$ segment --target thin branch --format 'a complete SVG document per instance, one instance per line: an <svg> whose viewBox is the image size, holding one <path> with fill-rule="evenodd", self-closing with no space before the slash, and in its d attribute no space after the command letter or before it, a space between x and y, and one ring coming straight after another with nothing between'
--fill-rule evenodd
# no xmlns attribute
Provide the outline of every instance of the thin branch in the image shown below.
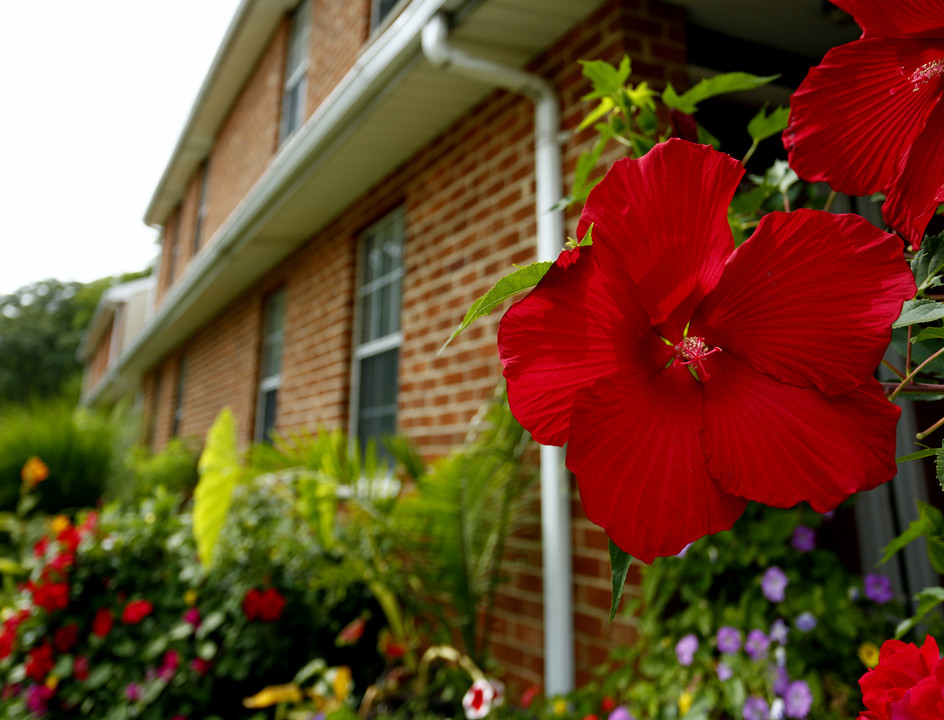
<svg viewBox="0 0 944 720"><path fill-rule="evenodd" d="M882 363L902 380L905 378L905 374L900 370L883 358Z"/></svg>
<svg viewBox="0 0 944 720"><path fill-rule="evenodd" d="M898 388L889 395L888 399L893 400L894 398L901 390L906 385L926 366L943 354L944 354L944 347L934 353L904 378Z"/></svg>
<svg viewBox="0 0 944 720"><path fill-rule="evenodd" d="M915 437L919 440L922 440L930 434L941 427L944 423L944 417L943 417L930 427L924 431L917 433Z"/></svg>

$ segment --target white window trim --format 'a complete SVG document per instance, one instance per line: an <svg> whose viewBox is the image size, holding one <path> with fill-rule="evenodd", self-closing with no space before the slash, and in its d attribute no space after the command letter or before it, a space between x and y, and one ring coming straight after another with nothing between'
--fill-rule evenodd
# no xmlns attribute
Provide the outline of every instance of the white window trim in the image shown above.
<svg viewBox="0 0 944 720"><path fill-rule="evenodd" d="M405 248L406 234L406 216L405 209L401 207L392 211L365 229L358 238L358 248L355 272L355 307L353 329L351 380L348 419L348 437L351 444L358 442L361 370L362 360L401 346L403 342L402 328L395 332L380 338L363 343L359 341L361 336L363 319L360 299L383 279L390 277L392 272L365 285L361 285L366 259L364 248L367 236L384 225L399 223L403 234L402 243ZM400 282L400 309L402 318L402 306L404 267L401 257L401 265L397 272ZM399 387L396 399L399 403Z"/></svg>
<svg viewBox="0 0 944 720"><path fill-rule="evenodd" d="M273 339L277 339L282 346L280 353L284 353L285 321L285 314L287 314L287 296L285 287L281 287L268 295L263 304L263 323L262 330L263 334L259 352L259 379L256 394L256 406L254 432L254 438L258 441L263 441L265 437L264 427L265 415L265 408L264 399L266 394L273 390L280 391L282 384L282 372L281 361L277 374L263 376L266 347L274 344ZM269 304L274 301L278 294L282 296L282 310L283 316L280 330L267 332L266 324Z"/></svg>
<svg viewBox="0 0 944 720"><path fill-rule="evenodd" d="M300 128L305 119L307 84L307 74L310 62L310 0L303 0L294 10L290 27L288 46L286 50L286 75L283 84L279 128L279 145L281 145ZM301 59L297 65L290 68L287 64L291 59L294 42L302 43L303 51ZM293 117L288 116L286 101L295 90L299 90L299 101ZM304 24L300 23L304 14Z"/></svg>

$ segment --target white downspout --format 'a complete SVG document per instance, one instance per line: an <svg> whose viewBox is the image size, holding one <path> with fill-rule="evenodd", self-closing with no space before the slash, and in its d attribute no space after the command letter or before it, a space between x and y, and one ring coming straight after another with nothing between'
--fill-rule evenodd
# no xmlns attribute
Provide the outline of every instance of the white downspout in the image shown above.
<svg viewBox="0 0 944 720"><path fill-rule="evenodd" d="M439 12L422 28L422 45L425 56L434 66L485 83L524 94L535 103L535 148L537 255L538 261L555 260L562 249L564 235L562 211L549 209L563 196L559 102L554 87L542 77L471 55L448 44L448 24L445 16ZM562 448L540 446L544 622L544 670L545 690L548 697L568 692L574 688L574 635L573 630L571 541L569 487L563 468Z"/></svg>

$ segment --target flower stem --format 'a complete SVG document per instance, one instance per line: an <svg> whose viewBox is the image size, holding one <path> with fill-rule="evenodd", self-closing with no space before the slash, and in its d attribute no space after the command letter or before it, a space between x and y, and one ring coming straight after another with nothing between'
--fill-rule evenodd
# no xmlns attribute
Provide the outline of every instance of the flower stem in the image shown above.
<svg viewBox="0 0 944 720"><path fill-rule="evenodd" d="M943 354L944 354L944 348L941 348L930 356L903 379L896 389L887 397L890 401L912 380L917 373L934 360Z"/></svg>
<svg viewBox="0 0 944 720"><path fill-rule="evenodd" d="M910 372L911 357L912 351L912 327L914 326L909 325L907 330L906 345L905 370L906 374Z"/></svg>
<svg viewBox="0 0 944 720"><path fill-rule="evenodd" d="M900 378L903 379L905 378L905 374L900 370L886 360L884 358L881 363L884 365Z"/></svg>
<svg viewBox="0 0 944 720"><path fill-rule="evenodd" d="M944 394L944 384L910 383L898 391L903 394ZM887 392L899 387L899 383L889 382L880 383L885 391Z"/></svg>
<svg viewBox="0 0 944 720"><path fill-rule="evenodd" d="M829 195L827 199L823 208L823 212L824 211L828 212L832 204L835 199L837 194L835 190L832 190Z"/></svg>
<svg viewBox="0 0 944 720"><path fill-rule="evenodd" d="M944 423L944 417L943 417L937 421L937 422L927 429L923 431L916 434L916 439L922 440L930 434L941 427Z"/></svg>
<svg viewBox="0 0 944 720"><path fill-rule="evenodd" d="M741 164L746 167L747 163L757 149L759 142L755 139L751 146L741 160Z"/></svg>

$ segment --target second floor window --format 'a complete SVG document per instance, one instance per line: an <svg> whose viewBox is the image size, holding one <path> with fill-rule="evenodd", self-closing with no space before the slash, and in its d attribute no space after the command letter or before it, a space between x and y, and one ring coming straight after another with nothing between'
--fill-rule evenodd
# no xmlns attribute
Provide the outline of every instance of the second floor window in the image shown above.
<svg viewBox="0 0 944 720"><path fill-rule="evenodd" d="M309 60L309 16L310 0L303 0L294 11L291 21L283 90L279 139L279 145L292 134L301 124L304 119L306 87L306 77Z"/></svg>
<svg viewBox="0 0 944 720"><path fill-rule="evenodd" d="M375 27L382 23L392 10L401 0L373 0L372 17L372 27Z"/></svg>
<svg viewBox="0 0 944 720"><path fill-rule="evenodd" d="M205 221L208 210L208 193L209 161L205 160L202 164L201 169L201 181L199 198L194 233L192 254L196 255L201 246L203 233L205 226Z"/></svg>

